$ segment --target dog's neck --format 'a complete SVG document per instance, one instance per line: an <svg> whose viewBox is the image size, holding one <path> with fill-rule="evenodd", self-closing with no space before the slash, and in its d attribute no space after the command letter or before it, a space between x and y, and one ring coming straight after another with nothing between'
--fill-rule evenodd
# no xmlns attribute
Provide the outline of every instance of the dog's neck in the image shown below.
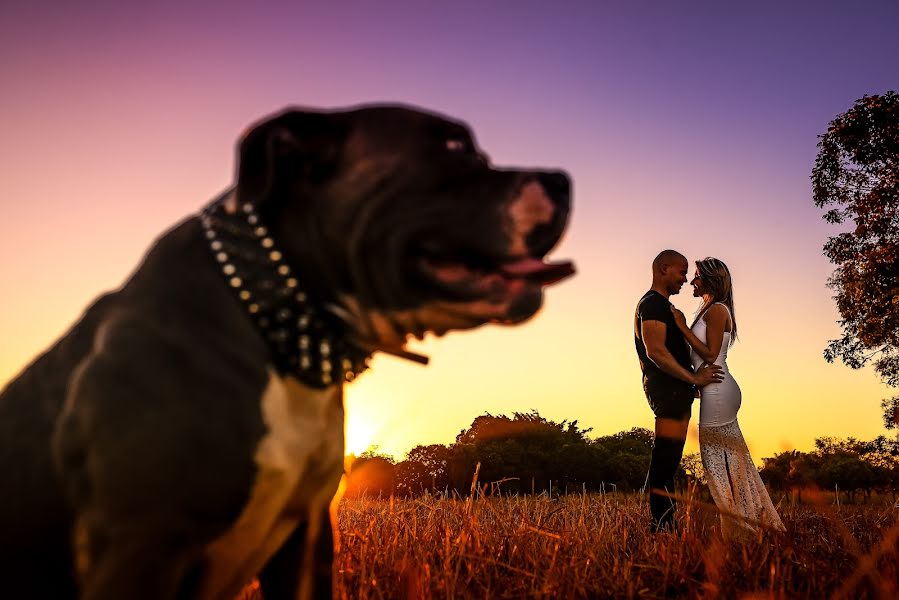
<svg viewBox="0 0 899 600"><path fill-rule="evenodd" d="M347 295L341 295L336 302L326 306L326 310L343 321L350 332L352 343L359 348L367 349L371 353L379 351L425 365L429 363L429 357L409 351L405 346L412 332L418 332L417 337L421 340L426 330L416 317L414 311L380 311L364 309L356 299Z"/></svg>
<svg viewBox="0 0 899 600"><path fill-rule="evenodd" d="M352 380L367 367L368 360L375 348L353 342L353 337L343 316L313 302L302 288L298 275L278 248L267 226L262 223L253 205L246 203L239 206L233 193L229 191L203 209L199 217L207 243L216 264L226 283L252 319L269 347L275 367L283 374L290 374L311 387L322 388Z"/></svg>

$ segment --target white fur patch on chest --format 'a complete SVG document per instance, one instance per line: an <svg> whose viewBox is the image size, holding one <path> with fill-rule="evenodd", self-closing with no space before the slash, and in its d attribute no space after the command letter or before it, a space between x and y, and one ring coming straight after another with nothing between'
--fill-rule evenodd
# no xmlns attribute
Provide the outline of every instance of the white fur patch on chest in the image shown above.
<svg viewBox="0 0 899 600"><path fill-rule="evenodd" d="M257 446L254 460L258 469L248 503L233 527L209 545L206 551L209 566L200 597L206 599L231 599L259 572L268 560L286 540L300 522L307 521L312 525L316 524L336 491L343 469L344 437L344 413L342 387L336 386L322 390L307 387L292 377L281 377L270 370L269 382L261 399L261 407L264 423L268 430ZM317 535L318 526L309 526L310 535Z"/></svg>

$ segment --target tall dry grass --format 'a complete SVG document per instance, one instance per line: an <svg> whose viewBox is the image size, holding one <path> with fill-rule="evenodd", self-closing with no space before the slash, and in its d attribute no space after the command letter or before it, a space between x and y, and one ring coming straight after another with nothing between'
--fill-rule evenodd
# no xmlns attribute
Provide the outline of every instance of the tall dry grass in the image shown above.
<svg viewBox="0 0 899 600"><path fill-rule="evenodd" d="M833 506L818 496L818 503L779 507L787 533L764 532L741 543L723 542L713 507L689 497L681 501L681 530L676 534L648 534L646 501L636 495L575 495L552 499L543 496L427 497L410 500L355 499L342 501L338 514L342 545L336 559L337 595L343 599L405 598L788 598L899 598L899 509L892 506Z"/></svg>

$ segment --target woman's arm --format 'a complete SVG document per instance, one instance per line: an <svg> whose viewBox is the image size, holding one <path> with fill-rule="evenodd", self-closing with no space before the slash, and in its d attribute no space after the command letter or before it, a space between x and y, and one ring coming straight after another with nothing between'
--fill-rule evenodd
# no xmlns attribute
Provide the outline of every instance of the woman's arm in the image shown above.
<svg viewBox="0 0 899 600"><path fill-rule="evenodd" d="M646 347L647 357L655 363L662 371L671 376L700 387L716 382L722 381L721 368L717 365L707 365L700 368L694 373L681 366L665 347L666 331L666 325L662 322L653 320L643 321L641 328L641 336Z"/></svg>
<svg viewBox="0 0 899 600"><path fill-rule="evenodd" d="M707 363L713 363L717 358L723 343L723 336L728 320L727 310L722 305L714 304L706 311L704 317L707 327L707 339L705 344L695 336L692 331L686 324L686 319L682 312L673 307L674 319L678 327L696 353Z"/></svg>

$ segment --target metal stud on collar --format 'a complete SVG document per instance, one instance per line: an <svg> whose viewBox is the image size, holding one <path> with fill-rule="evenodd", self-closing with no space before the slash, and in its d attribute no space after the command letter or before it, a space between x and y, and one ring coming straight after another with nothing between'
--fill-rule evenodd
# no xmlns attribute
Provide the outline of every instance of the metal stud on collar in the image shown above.
<svg viewBox="0 0 899 600"><path fill-rule="evenodd" d="M335 376L350 382L367 367L368 353L345 342L341 323L309 301L307 294L300 289L298 279L251 203L242 204L237 214L227 211L220 199L205 207L199 217L211 253L228 286L232 289L262 333L279 371L293 374L306 384L322 388L333 384Z"/></svg>

